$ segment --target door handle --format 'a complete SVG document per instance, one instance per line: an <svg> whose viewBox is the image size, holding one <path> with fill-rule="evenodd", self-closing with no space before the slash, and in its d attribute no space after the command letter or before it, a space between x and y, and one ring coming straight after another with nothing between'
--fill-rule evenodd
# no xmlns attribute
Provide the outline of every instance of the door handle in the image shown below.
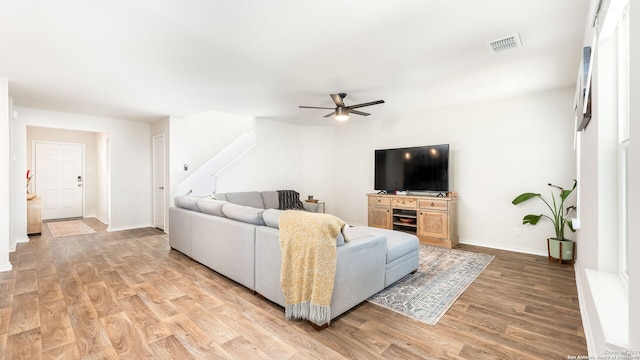
<svg viewBox="0 0 640 360"><path fill-rule="evenodd" d="M164 186L162 186L158 188L161 190L164 190Z"/></svg>

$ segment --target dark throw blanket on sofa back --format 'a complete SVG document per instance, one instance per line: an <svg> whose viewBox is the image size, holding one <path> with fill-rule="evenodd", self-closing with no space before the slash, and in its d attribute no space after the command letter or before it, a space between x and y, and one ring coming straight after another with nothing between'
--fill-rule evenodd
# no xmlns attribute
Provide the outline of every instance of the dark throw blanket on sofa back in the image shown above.
<svg viewBox="0 0 640 360"><path fill-rule="evenodd" d="M303 205L299 198L299 193L293 190L277 190L279 199L279 209L283 210L296 209L303 209Z"/></svg>

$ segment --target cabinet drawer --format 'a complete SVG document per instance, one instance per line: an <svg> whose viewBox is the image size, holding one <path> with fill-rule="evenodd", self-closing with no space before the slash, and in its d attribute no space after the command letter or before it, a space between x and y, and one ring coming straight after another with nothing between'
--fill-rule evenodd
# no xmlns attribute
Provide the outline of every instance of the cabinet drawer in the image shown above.
<svg viewBox="0 0 640 360"><path fill-rule="evenodd" d="M415 209L416 207L416 199L414 198L409 198L405 199L393 199L392 203L392 207L397 208L404 208Z"/></svg>
<svg viewBox="0 0 640 360"><path fill-rule="evenodd" d="M386 197L378 196L370 196L369 199L369 205L388 206L390 206L391 202L391 199Z"/></svg>
<svg viewBox="0 0 640 360"><path fill-rule="evenodd" d="M448 209L448 201L444 200L419 200L419 205L418 203L419 208L424 209L446 210Z"/></svg>

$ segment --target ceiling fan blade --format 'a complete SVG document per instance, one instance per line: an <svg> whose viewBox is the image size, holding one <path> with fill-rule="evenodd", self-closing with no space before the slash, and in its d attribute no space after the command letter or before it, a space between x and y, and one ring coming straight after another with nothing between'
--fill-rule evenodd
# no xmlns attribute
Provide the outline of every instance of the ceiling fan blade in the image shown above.
<svg viewBox="0 0 640 360"><path fill-rule="evenodd" d="M299 106L299 108L317 109L335 109L332 107L322 107L306 106Z"/></svg>
<svg viewBox="0 0 640 360"><path fill-rule="evenodd" d="M330 95L335 104L339 107L343 107L345 106L343 100L346 95L345 93L341 93L337 94L332 94Z"/></svg>
<svg viewBox="0 0 640 360"><path fill-rule="evenodd" d="M368 113L356 110L350 109L350 111L348 111L352 114L355 114L363 116L369 116L370 114Z"/></svg>
<svg viewBox="0 0 640 360"><path fill-rule="evenodd" d="M358 108L368 106L379 104L385 103L384 102L384 100L377 100L379 101L375 101L364 103L353 105L348 106L349 110L350 109Z"/></svg>
<svg viewBox="0 0 640 360"><path fill-rule="evenodd" d="M335 115L335 111L333 112L332 112L322 117L328 118L326 117L331 117Z"/></svg>

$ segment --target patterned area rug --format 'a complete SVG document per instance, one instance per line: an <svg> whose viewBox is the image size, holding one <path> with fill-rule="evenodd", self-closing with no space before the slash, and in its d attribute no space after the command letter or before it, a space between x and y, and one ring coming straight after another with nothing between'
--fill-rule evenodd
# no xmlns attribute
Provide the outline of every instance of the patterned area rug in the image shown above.
<svg viewBox="0 0 640 360"><path fill-rule="evenodd" d="M70 221L65 221L47 222L47 226L48 226L53 236L57 238L71 236L87 234L95 233L95 231L85 223L81 220L68 220Z"/></svg>
<svg viewBox="0 0 640 360"><path fill-rule="evenodd" d="M426 245L420 245L420 264L417 272L407 276L368 299L368 301L378 305L414 318L431 325L435 325L457 299L485 268L495 256Z"/></svg>

